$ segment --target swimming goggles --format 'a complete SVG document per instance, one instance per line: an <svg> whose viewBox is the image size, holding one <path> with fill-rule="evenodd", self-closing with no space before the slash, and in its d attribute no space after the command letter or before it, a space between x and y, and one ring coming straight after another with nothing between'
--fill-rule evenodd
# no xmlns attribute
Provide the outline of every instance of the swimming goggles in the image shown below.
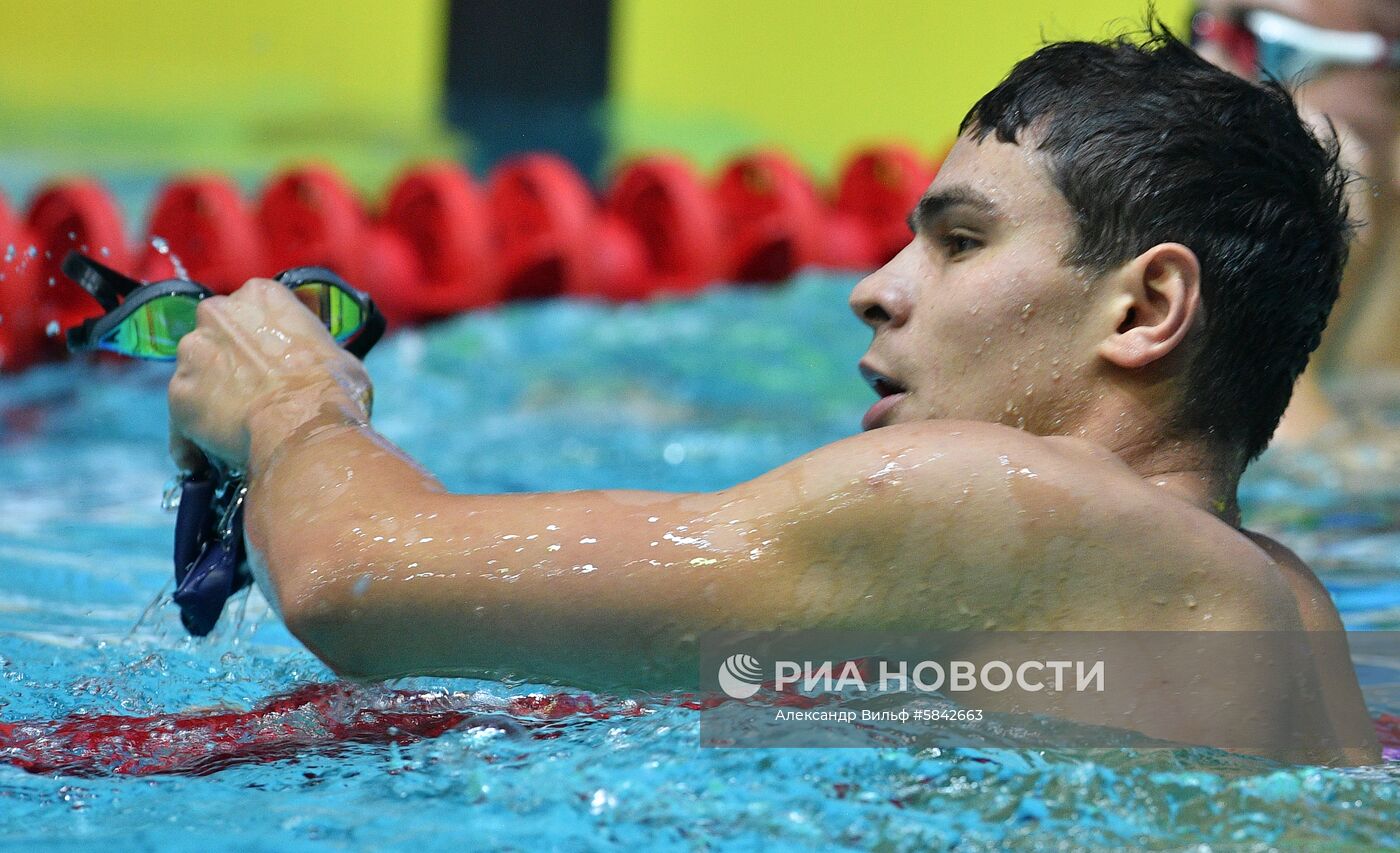
<svg viewBox="0 0 1400 853"><path fill-rule="evenodd" d="M166 496L166 505L173 505L178 492L174 553L176 589L172 597L181 610L181 622L193 636L205 636L215 627L229 597L252 583L243 533L243 505L247 490L245 476L212 462L204 472L182 475ZM100 349L149 360L174 360L180 338L195 328L197 305L214 293L198 283L179 278L143 284L75 251L63 260L62 271L92 295L106 311L101 317L89 319L68 332L68 348L74 352ZM385 319L368 295L357 290L326 268L299 266L274 277L320 318L335 339L350 353L362 359L385 332Z"/></svg>
<svg viewBox="0 0 1400 853"><path fill-rule="evenodd" d="M1269 77L1294 84L1304 82L1331 67L1400 68L1400 40L1386 38L1376 33L1332 30L1310 25L1279 13L1267 10L1251 10L1234 19L1221 18L1206 12L1197 12L1192 21L1192 45L1208 42L1221 47L1238 67L1256 69L1262 79Z"/></svg>
<svg viewBox="0 0 1400 853"><path fill-rule="evenodd" d="M70 251L62 263L63 273L92 295L107 313L87 320L67 333L69 351L104 350L146 360L175 360L179 340L195 328L198 303L215 294L208 287L186 279L170 279L149 283L139 282L79 253ZM333 272L323 267L297 267L278 274L274 279L286 285L306 307L319 316L337 342L361 359L385 331L385 320L367 295L353 288Z"/></svg>

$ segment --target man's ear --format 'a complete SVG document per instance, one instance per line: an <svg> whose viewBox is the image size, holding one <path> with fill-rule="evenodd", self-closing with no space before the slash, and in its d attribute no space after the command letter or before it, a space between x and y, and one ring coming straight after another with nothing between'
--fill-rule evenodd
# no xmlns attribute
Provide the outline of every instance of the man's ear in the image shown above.
<svg viewBox="0 0 1400 853"><path fill-rule="evenodd" d="M1098 354L1115 365L1129 369L1144 367L1170 354L1180 345L1203 311L1200 299L1200 264L1194 252L1181 243L1163 243L1152 247L1109 276L1117 286L1113 302L1115 329L1100 345Z"/></svg>

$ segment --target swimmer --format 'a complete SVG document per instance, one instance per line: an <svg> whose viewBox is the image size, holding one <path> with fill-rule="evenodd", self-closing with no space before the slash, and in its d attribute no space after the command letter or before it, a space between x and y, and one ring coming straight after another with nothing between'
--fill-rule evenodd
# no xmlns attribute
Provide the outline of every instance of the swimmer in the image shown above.
<svg viewBox="0 0 1400 853"><path fill-rule="evenodd" d="M856 284L849 305L874 336L858 368L878 396L859 433L734 487L698 494L627 491L453 495L370 427L368 374L281 285L261 279L199 304L197 328L182 340L169 392L173 457L187 469L208 455L248 474L245 531L255 579L291 631L337 673L356 680L494 674L595 689L671 689L695 684L698 636L708 630L1222 631L1338 632L1342 625L1325 588L1287 548L1241 528L1235 488L1245 466L1265 448L1324 325L1345 259L1348 224L1337 158L1304 127L1287 95L1222 71L1164 32L1142 44L1056 43L1037 51L971 109L941 170L910 216L914 238L894 260ZM1344 653L1301 661L1296 670L1243 664L1216 675L1208 708L1171 702L1172 690L1201 676L1199 660L1144 660L1132 697L1118 693L1077 717L1177 741L1231 747L1251 725L1266 731L1259 751L1285 760L1333 764L1377 763L1380 756L1350 660ZM1300 701L1299 684L1325 701Z"/></svg>
<svg viewBox="0 0 1400 853"><path fill-rule="evenodd" d="M1338 418L1332 395L1344 390L1329 380L1349 376L1365 382L1369 395L1400 372L1400 350L1393 330L1400 326L1400 132L1400 4L1392 0L1204 0L1194 26L1201 55L1249 79L1257 79L1261 67L1296 86L1295 96L1302 113L1317 127L1334 126L1342 144L1343 163L1362 178L1354 183L1351 197L1352 217L1360 223L1335 309L1311 369L1302 377L1277 439L1302 442L1315 437ZM1365 52L1372 45L1383 45L1381 61L1368 61ZM1325 433L1329 441L1338 437L1336 427Z"/></svg>

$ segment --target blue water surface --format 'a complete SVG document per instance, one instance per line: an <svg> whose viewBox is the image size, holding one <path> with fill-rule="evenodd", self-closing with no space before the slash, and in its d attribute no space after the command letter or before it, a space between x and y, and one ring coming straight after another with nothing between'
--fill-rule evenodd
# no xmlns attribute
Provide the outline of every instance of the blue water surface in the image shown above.
<svg viewBox="0 0 1400 853"><path fill-rule="evenodd" d="M1244 850L1325 842L1365 849L1400 846L1400 786L1393 766L1344 771L1286 767L1211 750L1103 751L927 749L701 750L698 712L660 704L645 715L568 723L548 741L479 727L407 745L357 745L197 776L44 776L0 764L0 848L20 850L582 849L617 846L675 849L885 848L959 850L1212 847ZM489 492L603 487L702 491L731 485L854 431L871 395L854 370L869 335L844 306L850 278L807 275L782 288L715 289L691 300L614 307L563 301L507 307L392 337L369 358L377 389L376 426L455 490ZM78 712L143 715L217 706L249 709L275 694L333 677L255 599L238 602L211 639L190 641L168 605L171 517L158 506L172 468L165 455L167 367L90 361L47 366L0 381L0 721L51 719ZM1317 564L1351 627L1400 628L1400 499L1389 489L1330 476L1326 458L1269 457L1243 487L1247 513ZM538 688L489 682L415 680L408 685L508 696ZM1375 691L1372 711L1400 711Z"/></svg>

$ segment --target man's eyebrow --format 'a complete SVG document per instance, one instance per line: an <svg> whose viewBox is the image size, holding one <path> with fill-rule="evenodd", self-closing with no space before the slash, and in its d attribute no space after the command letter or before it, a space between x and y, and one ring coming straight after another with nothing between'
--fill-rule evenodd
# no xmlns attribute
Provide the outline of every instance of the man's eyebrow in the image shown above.
<svg viewBox="0 0 1400 853"><path fill-rule="evenodd" d="M965 187L953 187L939 192L926 194L918 202L909 215L907 222L910 230L916 234L928 232L934 220L951 208L958 207L967 207L989 218L998 218L1002 213L990 197L976 190Z"/></svg>

